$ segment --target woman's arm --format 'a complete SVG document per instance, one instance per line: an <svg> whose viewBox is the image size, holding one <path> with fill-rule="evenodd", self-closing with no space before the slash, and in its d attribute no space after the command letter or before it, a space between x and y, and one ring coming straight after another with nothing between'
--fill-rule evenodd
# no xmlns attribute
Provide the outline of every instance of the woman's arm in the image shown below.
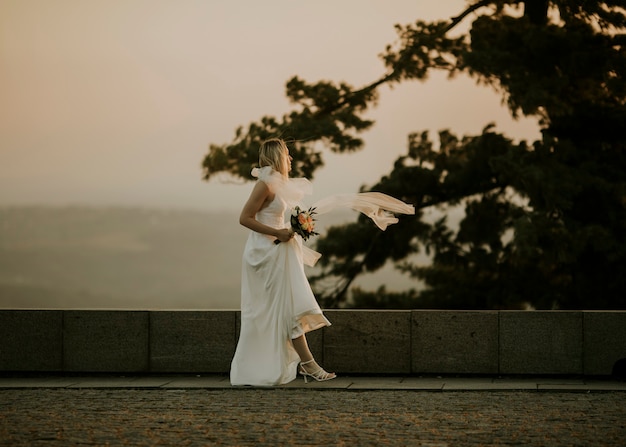
<svg viewBox="0 0 626 447"><path fill-rule="evenodd" d="M270 191L267 185L263 181L258 181L253 189L249 198L242 210L239 220L240 224L256 232L276 237L280 242L286 242L294 236L290 229L277 229L261 223L257 221L255 217L258 212L271 201L270 196Z"/></svg>

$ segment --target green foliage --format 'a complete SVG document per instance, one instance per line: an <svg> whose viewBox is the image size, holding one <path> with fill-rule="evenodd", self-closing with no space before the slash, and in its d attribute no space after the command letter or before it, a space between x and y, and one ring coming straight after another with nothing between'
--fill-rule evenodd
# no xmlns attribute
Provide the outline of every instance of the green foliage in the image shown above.
<svg viewBox="0 0 626 447"><path fill-rule="evenodd" d="M235 139L231 144L219 145L211 144L203 163L204 179L208 180L214 173L223 172L249 180L251 168L258 165L258 148L263 140L273 137L280 136L289 143L292 158L292 175L312 178L315 170L323 165L321 153L315 148L315 142L321 140L333 151L340 152L356 150L362 148L363 142L356 134L369 128L374 123L361 117L365 110L376 102L377 92L373 89L354 93L352 87L344 83L337 85L324 81L310 85L296 76L287 82L286 93L291 102L296 105L296 110L283 116L281 120L266 116L257 123L251 123L246 131L241 126L236 130Z"/></svg>
<svg viewBox="0 0 626 447"><path fill-rule="evenodd" d="M537 27L526 18L503 17L499 18L482 16L474 21L471 32L471 49L463 59L470 73L481 81L502 90L513 113L520 111L525 115L542 115L546 112L551 116L570 115L578 104L606 102L613 102L613 84L617 84L615 76L616 72L623 73L623 49L612 46L613 36L596 33L590 23L575 21L569 26L553 24Z"/></svg>
<svg viewBox="0 0 626 447"><path fill-rule="evenodd" d="M362 118L363 111L375 104L377 86L427 78L431 69L444 70L451 76L464 73L500 92L512 115L536 116L542 129L542 138L531 143L515 142L496 132L493 124L487 125L479 135L459 137L444 129L433 142L426 131L411 134L406 154L396 160L390 173L369 189L390 194L416 206L416 216L402 216L399 223L383 234L364 218L348 225L332 228L317 243L324 256L319 273L312 280L323 306L344 306L491 309L536 307L545 309L626 308L626 137L622 128L626 121L625 56L626 1L521 0L476 1L451 21L422 22L396 27L399 41L387 47L381 56L389 72L366 87L354 91L349 85L324 82L309 85L295 77L287 85L287 95L298 108L279 122L270 117L251 125L245 136L239 129L234 144L212 148L205 162L206 172L226 171L244 177L255 160L258 144L263 138L292 132L305 142L296 144L296 174L311 175L322 163L321 154L314 151L312 142L322 140L332 151L353 151L363 146L358 134L374 124ZM425 287L395 294L382 287L374 293L349 288L358 275L376 270L390 262ZM448 36L460 22L472 19L470 30L454 37ZM417 256L426 254L432 261L427 265L416 262ZM450 219L450 210L462 211L460 219Z"/></svg>

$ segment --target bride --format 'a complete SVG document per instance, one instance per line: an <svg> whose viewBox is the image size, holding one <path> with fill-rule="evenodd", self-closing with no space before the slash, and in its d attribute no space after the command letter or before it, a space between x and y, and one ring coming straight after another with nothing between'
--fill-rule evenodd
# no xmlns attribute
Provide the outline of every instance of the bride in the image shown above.
<svg viewBox="0 0 626 447"><path fill-rule="evenodd" d="M262 143L259 152L259 167L253 170L252 175L258 179L240 215L240 223L251 230L243 253L241 291L241 324L239 340L231 365L230 378L232 385L274 386L291 382L299 372L307 382L307 376L319 382L334 379L337 375L326 371L316 363L307 343L305 333L330 325L316 301L304 271L304 264L313 265L320 255L302 244L302 238L294 233L284 218L286 210L299 204L304 195L312 192L310 181L302 178L290 179L291 159L287 146L282 139L271 139ZM413 207L381 193L362 193L353 195L333 196L319 202L318 213L326 212L338 206L347 206L367 214L382 229L398 220L383 211L388 210L409 214L414 214Z"/></svg>
<svg viewBox="0 0 626 447"><path fill-rule="evenodd" d="M288 179L288 174L291 169L291 158L284 142L278 139L271 139L262 144L259 153L260 168L252 172L258 179L240 215L240 223L251 230L243 254L241 293L241 325L239 341L232 361L230 377L232 385L246 385L269 386L287 383L295 379L299 361L299 371L304 377L308 376L320 381L336 378L335 374L324 371L315 361L308 347L305 333L329 325L314 297L305 274L302 259L302 243L284 221L284 216L288 206L295 204L305 192L306 183ZM283 243L275 245L275 239Z"/></svg>

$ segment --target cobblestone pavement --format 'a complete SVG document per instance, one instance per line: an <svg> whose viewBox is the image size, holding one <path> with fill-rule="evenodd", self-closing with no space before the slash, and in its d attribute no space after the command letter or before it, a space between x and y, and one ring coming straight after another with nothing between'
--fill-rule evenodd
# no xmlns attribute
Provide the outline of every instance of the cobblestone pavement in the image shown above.
<svg viewBox="0 0 626 447"><path fill-rule="evenodd" d="M194 446L214 445L265 446L295 445L356 446L402 445L439 447L448 446L624 446L626 442L626 392L575 393L524 391L486 391L444 392L396 390L362 391L327 389L159 389L6 389L0 390L0 446L41 446L126 445L149 446L157 445Z"/></svg>

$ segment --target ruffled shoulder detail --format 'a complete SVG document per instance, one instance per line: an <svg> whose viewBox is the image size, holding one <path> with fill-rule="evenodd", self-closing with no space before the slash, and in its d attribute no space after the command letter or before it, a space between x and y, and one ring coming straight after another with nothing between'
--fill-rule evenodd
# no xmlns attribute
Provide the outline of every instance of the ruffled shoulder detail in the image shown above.
<svg viewBox="0 0 626 447"><path fill-rule="evenodd" d="M251 173L252 177L256 178L267 183L271 181L272 177L276 176L280 177L280 174L275 171L269 166L262 167L256 167L252 169Z"/></svg>
<svg viewBox="0 0 626 447"><path fill-rule="evenodd" d="M269 165L264 167L251 169L251 175L261 181L267 184L271 191L285 201L289 207L294 207L299 204L304 196L312 194L312 184L307 178L295 178L293 179L285 178L279 173L274 170Z"/></svg>

